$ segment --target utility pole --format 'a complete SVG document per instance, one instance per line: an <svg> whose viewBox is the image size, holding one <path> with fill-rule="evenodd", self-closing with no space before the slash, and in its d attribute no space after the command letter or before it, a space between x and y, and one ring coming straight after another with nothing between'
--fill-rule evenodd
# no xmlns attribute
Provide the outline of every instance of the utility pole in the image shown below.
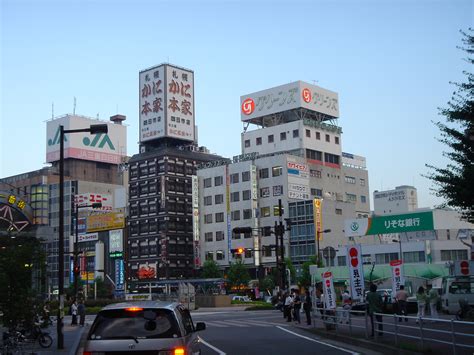
<svg viewBox="0 0 474 355"><path fill-rule="evenodd" d="M283 211L281 199L278 200L279 214L279 224L277 229L279 233L276 233L277 231L275 230L275 234L278 234L280 238L280 249L281 255L280 260L281 268L280 273L281 277L281 281L282 287L285 287L286 283L286 270L284 256L284 243L283 238L285 230L282 220Z"/></svg>

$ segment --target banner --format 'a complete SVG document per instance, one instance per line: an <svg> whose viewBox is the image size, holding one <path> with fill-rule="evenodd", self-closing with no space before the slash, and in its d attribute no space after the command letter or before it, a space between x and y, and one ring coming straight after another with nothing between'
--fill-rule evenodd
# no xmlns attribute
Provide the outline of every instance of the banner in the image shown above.
<svg viewBox="0 0 474 355"><path fill-rule="evenodd" d="M322 199L314 199L313 202L313 219L314 223L315 239L317 243L317 240L321 241L322 239L322 209Z"/></svg>
<svg viewBox="0 0 474 355"><path fill-rule="evenodd" d="M464 260L460 260L462 261L455 261L454 264L455 276L467 276L474 275L474 261Z"/></svg>
<svg viewBox="0 0 474 355"><path fill-rule="evenodd" d="M391 260L390 264L392 268L392 295L393 299L395 297L396 293L400 288L400 286L405 284L404 276L403 271L403 261L401 260Z"/></svg>
<svg viewBox="0 0 474 355"><path fill-rule="evenodd" d="M360 245L347 246L347 264L349 265L351 292L352 301L357 300L364 301L364 278L362 256L361 249Z"/></svg>
<svg viewBox="0 0 474 355"><path fill-rule="evenodd" d="M322 275L323 277L324 295L325 301L325 305L327 309L335 309L336 307L336 294L335 294L333 281L332 274L331 272L326 272Z"/></svg>

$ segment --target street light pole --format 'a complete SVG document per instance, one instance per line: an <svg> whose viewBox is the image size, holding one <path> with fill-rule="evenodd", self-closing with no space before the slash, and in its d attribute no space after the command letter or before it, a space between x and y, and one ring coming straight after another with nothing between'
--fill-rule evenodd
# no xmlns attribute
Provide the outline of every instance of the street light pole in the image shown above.
<svg viewBox="0 0 474 355"><path fill-rule="evenodd" d="M321 261L320 249L320 245L319 241L322 233L327 233L331 232L331 229L326 229L322 231L318 230L317 231L317 236L316 240L317 248L317 262L319 263L320 259ZM316 226L315 227L316 229Z"/></svg>

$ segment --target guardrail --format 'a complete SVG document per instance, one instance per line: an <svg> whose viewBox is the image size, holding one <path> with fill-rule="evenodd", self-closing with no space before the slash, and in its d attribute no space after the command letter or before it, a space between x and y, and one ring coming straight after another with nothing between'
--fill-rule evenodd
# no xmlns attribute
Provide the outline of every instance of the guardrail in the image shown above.
<svg viewBox="0 0 474 355"><path fill-rule="evenodd" d="M372 338L371 329L371 318L366 311L361 311L338 308L330 310L325 308L319 308L317 307L313 309L313 318L320 319L323 323L327 331L334 330L337 335L348 332L350 337L364 335L366 339L372 339L379 343L382 338L387 340L386 334L393 335L392 339L395 346L400 347L402 338L409 339L410 342L416 344L417 348L423 351L427 344L442 344L446 347L449 347L454 355L468 351L472 353L474 349L474 322L459 321L454 319L430 318L427 317L423 318L395 314L373 313L373 324L374 334ZM379 335L379 326L383 326L381 332L384 335Z"/></svg>

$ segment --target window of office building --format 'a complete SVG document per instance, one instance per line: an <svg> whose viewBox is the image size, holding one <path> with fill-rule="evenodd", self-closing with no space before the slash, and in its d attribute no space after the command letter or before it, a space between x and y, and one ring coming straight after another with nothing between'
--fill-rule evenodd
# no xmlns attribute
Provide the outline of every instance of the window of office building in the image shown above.
<svg viewBox="0 0 474 355"><path fill-rule="evenodd" d="M325 161L326 162L339 165L339 156L337 155L332 154L328 153L324 153Z"/></svg>
<svg viewBox="0 0 474 355"><path fill-rule="evenodd" d="M259 170L259 178L261 179L268 178L269 176L269 170L268 168L264 168Z"/></svg>
<svg viewBox="0 0 474 355"><path fill-rule="evenodd" d="M423 251L416 251L412 252L403 252L403 259L404 263L420 263L425 262L425 252Z"/></svg>
<svg viewBox="0 0 474 355"><path fill-rule="evenodd" d="M335 210L335 214L338 215L342 215L342 209L336 208Z"/></svg>
<svg viewBox="0 0 474 355"><path fill-rule="evenodd" d="M264 217L269 217L270 215L270 207L262 207L261 210L261 216Z"/></svg>
<svg viewBox="0 0 474 355"><path fill-rule="evenodd" d="M248 249L245 249L245 258L251 258L252 256L252 250Z"/></svg>
<svg viewBox="0 0 474 355"><path fill-rule="evenodd" d="M212 205L212 196L205 196L204 199L204 205L207 206Z"/></svg>
<svg viewBox="0 0 474 355"><path fill-rule="evenodd" d="M245 232L244 235L244 239L248 239L251 238L252 235L251 232Z"/></svg>
<svg viewBox="0 0 474 355"><path fill-rule="evenodd" d="M260 191L260 197L262 198L269 197L270 195L270 188L268 187L264 187L266 188L261 188Z"/></svg>
<svg viewBox="0 0 474 355"><path fill-rule="evenodd" d="M310 175L311 177L320 178L322 177L321 172L320 170L316 170L310 169Z"/></svg>
<svg viewBox="0 0 474 355"><path fill-rule="evenodd" d="M207 224L213 223L212 222L212 214L207 214L205 215L204 216L204 223Z"/></svg>
<svg viewBox="0 0 474 355"><path fill-rule="evenodd" d="M277 185L272 187L273 191L273 196L279 196L283 195L283 185Z"/></svg>
<svg viewBox="0 0 474 355"><path fill-rule="evenodd" d="M250 147L250 140L245 140L244 142L244 146L247 148Z"/></svg>
<svg viewBox="0 0 474 355"><path fill-rule="evenodd" d="M346 256L337 256L337 260L338 266L346 266L346 261L347 263Z"/></svg>
<svg viewBox="0 0 474 355"><path fill-rule="evenodd" d="M208 242L213 242L213 233L211 232L206 232L205 235L205 241Z"/></svg>
<svg viewBox="0 0 474 355"><path fill-rule="evenodd" d="M375 257L376 261L375 259L376 264L389 264L391 260L396 260L399 258L399 254L397 253L385 253L381 254L376 254Z"/></svg>
<svg viewBox="0 0 474 355"><path fill-rule="evenodd" d="M239 174L237 173L235 173L230 175L230 182L231 184L238 183L239 183Z"/></svg>
<svg viewBox="0 0 474 355"><path fill-rule="evenodd" d="M356 196L357 195L353 194L346 193L346 197L348 201L352 202L356 202L357 200Z"/></svg>
<svg viewBox="0 0 474 355"><path fill-rule="evenodd" d="M240 210L236 210L231 212L231 220L233 221L240 220Z"/></svg>
<svg viewBox="0 0 474 355"><path fill-rule="evenodd" d="M221 186L223 183L223 176L217 176L215 177L214 178L214 185L217 186Z"/></svg>
<svg viewBox="0 0 474 355"><path fill-rule="evenodd" d="M237 239L241 239L241 235L240 233L236 233L232 232L232 238L233 240Z"/></svg>
<svg viewBox="0 0 474 355"><path fill-rule="evenodd" d="M208 188L212 186L212 179L210 178L206 178L203 180L204 188Z"/></svg>
<svg viewBox="0 0 474 355"><path fill-rule="evenodd" d="M322 189L317 189L311 188L311 194L312 196L316 196L321 197L322 195Z"/></svg>
<svg viewBox="0 0 474 355"><path fill-rule="evenodd" d="M310 138L311 136L311 131L308 129L306 129L306 137Z"/></svg>
<svg viewBox="0 0 474 355"><path fill-rule="evenodd" d="M453 261L466 260L468 259L467 254L467 250L441 250L441 261Z"/></svg>
<svg viewBox="0 0 474 355"><path fill-rule="evenodd" d="M252 217L252 210L250 209L244 209L243 212L243 217L244 221L246 219L251 219Z"/></svg>
<svg viewBox="0 0 474 355"><path fill-rule="evenodd" d="M321 139L320 134L320 132L316 132L316 139L319 140Z"/></svg>
<svg viewBox="0 0 474 355"><path fill-rule="evenodd" d="M299 137L299 130L293 130L293 138L295 138Z"/></svg>
<svg viewBox="0 0 474 355"><path fill-rule="evenodd" d="M235 202L240 201L240 192L238 191L234 192L233 191L230 195L230 198L231 202Z"/></svg>
<svg viewBox="0 0 474 355"><path fill-rule="evenodd" d="M242 180L243 182L251 180L250 179L250 173L249 171L246 171L242 172Z"/></svg>
<svg viewBox="0 0 474 355"><path fill-rule="evenodd" d="M281 141L286 140L286 132L281 132L280 135L280 139Z"/></svg>
<svg viewBox="0 0 474 355"><path fill-rule="evenodd" d="M335 136L335 144L339 144L339 137Z"/></svg>
<svg viewBox="0 0 474 355"><path fill-rule="evenodd" d="M273 143L274 141L274 135L268 135L268 143Z"/></svg>
<svg viewBox="0 0 474 355"><path fill-rule="evenodd" d="M251 198L251 190L246 190L242 191L242 200L250 200Z"/></svg>
<svg viewBox="0 0 474 355"><path fill-rule="evenodd" d="M326 134L325 137L326 142L330 142L330 135L328 134Z"/></svg>
<svg viewBox="0 0 474 355"><path fill-rule="evenodd" d="M216 241L220 241L224 240L224 232L222 231L216 231Z"/></svg>
<svg viewBox="0 0 474 355"><path fill-rule="evenodd" d="M262 143L262 138L261 137L257 137L256 140L256 145L261 145Z"/></svg>
<svg viewBox="0 0 474 355"><path fill-rule="evenodd" d="M345 176L345 182L351 184L356 184L356 178L351 176Z"/></svg>
<svg viewBox="0 0 474 355"><path fill-rule="evenodd" d="M216 195L215 196L215 203L216 205L224 203L223 202L223 194L218 194Z"/></svg>
<svg viewBox="0 0 474 355"><path fill-rule="evenodd" d="M306 149L306 158L309 159L315 160L322 161L322 152L310 149Z"/></svg>
<svg viewBox="0 0 474 355"><path fill-rule="evenodd" d="M224 251L220 250L217 250L216 253L216 260L224 260Z"/></svg>
<svg viewBox="0 0 474 355"><path fill-rule="evenodd" d="M275 177L282 175L282 167L280 166L274 166L276 167L272 167L272 176Z"/></svg>
<svg viewBox="0 0 474 355"><path fill-rule="evenodd" d="M366 184L365 179L362 179L361 177L360 182L360 186L365 186Z"/></svg>
<svg viewBox="0 0 474 355"><path fill-rule="evenodd" d="M205 255L206 260L212 260L214 259L214 255L213 251L207 251Z"/></svg>
<svg viewBox="0 0 474 355"><path fill-rule="evenodd" d="M366 203L366 196L362 195L361 194L360 199L361 203Z"/></svg>
<svg viewBox="0 0 474 355"><path fill-rule="evenodd" d="M224 222L224 213L222 212L217 213L215 215L216 223L219 223Z"/></svg>

